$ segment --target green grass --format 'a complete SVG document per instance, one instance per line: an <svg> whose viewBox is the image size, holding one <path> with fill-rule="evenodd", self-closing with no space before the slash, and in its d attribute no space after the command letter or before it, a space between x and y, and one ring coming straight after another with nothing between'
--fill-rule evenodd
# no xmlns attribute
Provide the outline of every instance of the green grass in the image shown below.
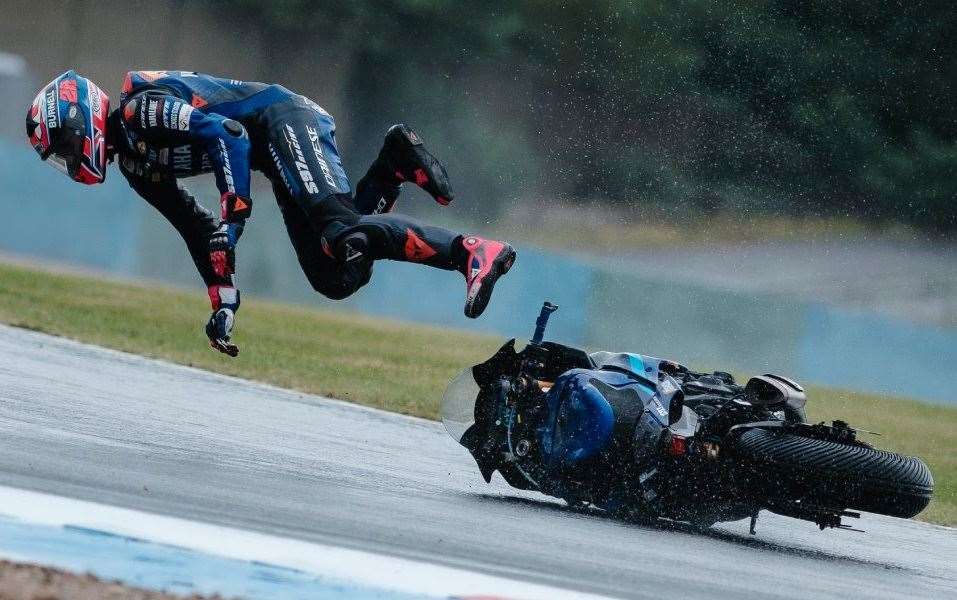
<svg viewBox="0 0 957 600"><path fill-rule="evenodd" d="M449 330L253 300L244 301L235 334L243 353L234 360L208 349L202 329L209 303L204 293L189 293L156 286L124 283L0 263L0 322L306 392L325 395L406 414L436 419L444 385L460 370L489 356L503 340ZM808 417L818 420L841 418L855 425L885 434L878 438L866 437L882 448L918 455L930 464L938 487L934 502L919 518L957 526L957 409L931 406L911 401L825 389L811 389Z"/></svg>
<svg viewBox="0 0 957 600"><path fill-rule="evenodd" d="M496 338L454 333L442 329L408 325L339 312L318 311L267 302L245 299L237 321L236 338L242 354L233 360L208 348L203 328L210 309L205 293L191 293L155 286L124 283L0 264L0 322L147 356L307 392L326 395L406 414L436 418L441 391L451 376L501 345Z"/></svg>
<svg viewBox="0 0 957 600"><path fill-rule="evenodd" d="M935 478L935 496L931 504L918 518L929 521L953 526L957 524L957 409L930 405L914 401L835 390L813 388L808 390L809 398L807 409L809 421L842 419L854 426L880 433L880 436L860 434L861 439L883 449L921 457L928 463Z"/></svg>

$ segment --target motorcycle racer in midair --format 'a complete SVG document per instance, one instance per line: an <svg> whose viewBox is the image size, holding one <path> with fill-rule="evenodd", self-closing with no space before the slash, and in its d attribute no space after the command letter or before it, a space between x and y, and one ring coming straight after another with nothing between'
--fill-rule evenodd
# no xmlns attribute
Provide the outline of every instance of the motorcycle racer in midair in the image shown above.
<svg viewBox="0 0 957 600"><path fill-rule="evenodd" d="M109 162L115 161L133 189L163 215L181 235L208 289L212 312L205 329L212 347L233 357L239 352L230 334L241 299L235 280L235 248L252 213L250 171L259 170L269 179L302 270L315 290L333 300L348 297L370 280L374 260L385 259L413 262L464 274L466 282L465 316L475 318L485 310L497 279L511 268L517 254L509 244L435 227L392 212L403 182L413 182L444 206L452 201L453 193L444 166L426 150L417 132L402 124L390 127L378 156L353 190L336 147L334 118L314 102L279 85L234 80L181 71L133 71L126 74L119 102L112 112L108 96L90 80L70 70L40 89L27 114L26 127L28 139L41 158L79 183L103 183ZM177 183L180 178L213 172L221 196L219 220Z"/></svg>

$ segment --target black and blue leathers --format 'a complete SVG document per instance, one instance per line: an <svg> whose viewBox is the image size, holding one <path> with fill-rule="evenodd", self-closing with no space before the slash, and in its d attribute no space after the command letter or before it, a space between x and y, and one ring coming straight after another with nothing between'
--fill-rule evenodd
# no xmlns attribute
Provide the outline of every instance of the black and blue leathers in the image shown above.
<svg viewBox="0 0 957 600"><path fill-rule="evenodd" d="M171 222L183 237L217 307L212 289L217 286L233 287L232 251L251 212L250 172L257 169L270 179L289 235L306 276L316 291L335 299L349 296L370 279L373 259L388 259L419 262L447 270L462 269L464 257L455 242L460 236L445 229L424 225L398 214L378 214L392 205L403 177L377 160L359 183L355 197L341 162L335 139L335 123L331 115L314 102L279 85L240 81L184 71L135 71L126 75L119 105L110 118L109 141L120 168L132 187ZM180 178L213 172L224 203L220 221L203 208L177 183ZM210 250L211 240L216 248L226 248L226 260ZM426 173L412 180L419 185L431 183Z"/></svg>

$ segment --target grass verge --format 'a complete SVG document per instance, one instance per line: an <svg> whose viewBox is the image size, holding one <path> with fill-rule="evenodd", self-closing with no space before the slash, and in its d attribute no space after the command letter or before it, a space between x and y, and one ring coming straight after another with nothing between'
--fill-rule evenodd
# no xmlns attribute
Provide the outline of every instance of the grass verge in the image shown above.
<svg viewBox="0 0 957 600"><path fill-rule="evenodd" d="M190 293L149 285L123 283L0 263L0 322L301 391L330 396L396 412L436 419L444 385L460 370L489 356L502 342L498 338L359 316L346 313L320 311L255 300L244 301L236 333L243 352L234 360L208 349L202 329L209 305L204 293ZM841 419L885 435L872 441L882 448L921 456L930 464L938 487L935 500L920 519L957 526L957 409L927 405L905 400L824 389L811 389L808 416L815 420Z"/></svg>

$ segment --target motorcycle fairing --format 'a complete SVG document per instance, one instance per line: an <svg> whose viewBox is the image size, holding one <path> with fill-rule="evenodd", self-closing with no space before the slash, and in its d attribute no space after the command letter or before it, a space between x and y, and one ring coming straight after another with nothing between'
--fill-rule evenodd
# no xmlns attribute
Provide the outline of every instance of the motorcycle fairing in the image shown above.
<svg viewBox="0 0 957 600"><path fill-rule="evenodd" d="M473 378L480 388L480 392L475 402L474 411L474 424L467 429L459 441L473 456L486 483L490 482L492 475L499 465L500 459L497 440L488 435L492 421L495 419L495 404L492 390L492 386L498 376L515 372L519 368L520 356L514 349L515 339L510 339L488 360L472 367Z"/></svg>
<svg viewBox="0 0 957 600"><path fill-rule="evenodd" d="M567 372L557 380L545 399L546 415L536 432L544 463L547 469L553 472L565 471L596 457L618 438L629 438L635 422L655 396L655 391L629 374L614 370L574 369ZM630 439L622 439L623 443L630 443Z"/></svg>
<svg viewBox="0 0 957 600"><path fill-rule="evenodd" d="M599 352L588 355L578 349L546 342L553 368L562 370L547 398L547 417L536 433L546 468L559 471L581 464L598 455L615 441L625 443L621 431L632 431L636 421L643 415L665 428L669 422L668 400L662 396L658 379L671 379L659 371L660 359L639 354ZM516 372L520 367L523 354L515 351L515 339L508 341L488 360L472 368L473 377L480 389L474 408L474 424L465 431L459 442L470 451L487 483L501 464L499 441L489 436L497 404L493 388L499 378ZM630 392L634 399L622 400ZM611 393L606 386L615 389Z"/></svg>
<svg viewBox="0 0 957 600"><path fill-rule="evenodd" d="M663 365L667 365L672 368L683 368L673 362L641 354L628 353L596 352L588 355L597 368L627 373L643 384L646 390L654 396L651 400L650 412L666 427L680 418L682 413L683 392Z"/></svg>
<svg viewBox="0 0 957 600"><path fill-rule="evenodd" d="M589 356L596 366L601 369L619 370L631 374L639 380L646 383L649 387L654 388L658 380L659 366L663 359L632 353L615 353L602 351L591 353Z"/></svg>
<svg viewBox="0 0 957 600"><path fill-rule="evenodd" d="M515 350L515 338L509 340L504 344L500 348L495 354L486 361L472 367L473 375L476 382L483 389L490 385L497 376L512 373L519 365L520 356ZM479 407L477 402L476 409L478 411ZM475 418L478 422L478 413Z"/></svg>

